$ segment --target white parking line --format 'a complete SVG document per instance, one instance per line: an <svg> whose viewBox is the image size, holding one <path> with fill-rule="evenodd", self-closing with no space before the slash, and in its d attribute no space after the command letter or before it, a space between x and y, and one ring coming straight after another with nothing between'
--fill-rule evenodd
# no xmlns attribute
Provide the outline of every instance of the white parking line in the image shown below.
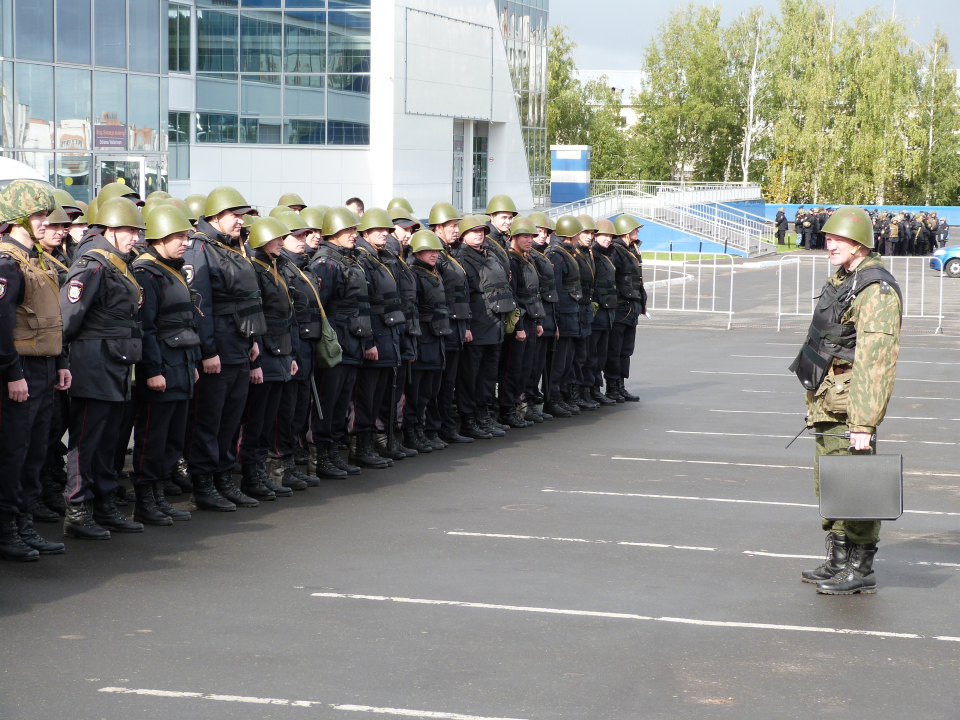
<svg viewBox="0 0 960 720"><path fill-rule="evenodd" d="M525 606L401 597L337 593L312 593L311 597L330 599L345 599L454 607L545 614L659 622L708 627L803 632L842 635L857 635L887 638L912 639L932 639L919 634L869 630L747 622L719 621L671 617L655 617L636 614ZM936 640L960 640L949 636L934 636Z"/></svg>
<svg viewBox="0 0 960 720"><path fill-rule="evenodd" d="M739 504L784 506L793 507L818 508L817 504L787 502L781 501L764 501L694 496L684 496L655 494L576 490L560 490L552 488L544 488L541 492L550 493L612 496L676 500L702 501ZM960 516L960 512L933 511L923 510L904 510L904 513L928 515Z"/></svg>
<svg viewBox="0 0 960 720"><path fill-rule="evenodd" d="M763 373L747 372L690 370L691 373L698 374L729 375L737 375L785 377L795 377L795 375L788 373ZM960 380L939 380L912 378L903 378L897 377L896 382L915 382L938 383L949 383L960 384Z"/></svg>
<svg viewBox="0 0 960 720"><path fill-rule="evenodd" d="M793 412L769 411L741 410L710 409L709 412L722 413L745 414L756 415L754 414L779 415L801 417L803 413ZM886 415L884 419L913 420L946 421L960 421L960 418L944 419L929 417L897 416Z"/></svg>
<svg viewBox="0 0 960 720"><path fill-rule="evenodd" d="M812 466L775 465L767 464L740 463L721 461L691 460L683 460L656 458L628 457L622 456L613 456L610 460L621 461L636 461L697 464L714 465L725 465L745 467L752 467L782 469L794 469L813 470Z"/></svg>
<svg viewBox="0 0 960 720"><path fill-rule="evenodd" d="M155 697L197 699L267 705L280 705L292 707L309 707L325 705L318 701L309 701L210 694L191 692L119 687L105 687L99 689L99 692L115 694L131 694ZM348 704L328 704L333 710L384 714L407 717L426 718L435 718L445 720L524 720L516 718L487 717L457 713Z"/></svg>
<svg viewBox="0 0 960 720"><path fill-rule="evenodd" d="M460 531L445 531L445 534L459 536L530 540L553 541L590 544L604 544L655 548L664 549L674 549L698 551L715 551L718 548L690 546L680 546L657 543L649 543L625 541L597 540L557 537L481 533Z"/></svg>
<svg viewBox="0 0 960 720"><path fill-rule="evenodd" d="M756 437L780 439L792 439L794 436L786 435L754 434L755 433L730 433L699 431L689 431L667 430L666 433L677 434L705 435L743 437ZM958 444L954 442L930 441L910 440L901 440L881 438L880 443L887 443L925 444L954 446ZM811 435L802 435L797 439L816 439Z"/></svg>

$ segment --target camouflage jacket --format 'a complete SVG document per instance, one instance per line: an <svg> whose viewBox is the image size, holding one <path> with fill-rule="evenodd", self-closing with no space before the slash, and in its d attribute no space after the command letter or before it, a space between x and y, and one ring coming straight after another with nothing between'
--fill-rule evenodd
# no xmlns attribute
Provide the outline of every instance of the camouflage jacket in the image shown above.
<svg viewBox="0 0 960 720"><path fill-rule="evenodd" d="M849 365L835 359L819 388L806 394L806 404L808 411L808 423L823 422L846 422L851 432L873 433L883 419L894 386L899 349L901 310L899 298L895 291L876 283L869 286L858 295L841 319L842 324L855 326L857 333L855 360L851 369ZM876 253L871 253L854 271L882 264L882 258ZM835 287L851 274L841 267L826 281Z"/></svg>

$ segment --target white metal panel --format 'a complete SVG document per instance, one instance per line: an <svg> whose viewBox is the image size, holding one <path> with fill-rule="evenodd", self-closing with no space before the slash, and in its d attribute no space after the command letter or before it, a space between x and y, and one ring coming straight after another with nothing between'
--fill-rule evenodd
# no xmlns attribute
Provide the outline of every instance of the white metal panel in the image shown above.
<svg viewBox="0 0 960 720"><path fill-rule="evenodd" d="M490 119L492 103L493 28L409 8L406 8L406 96L405 109L407 113L461 118Z"/></svg>

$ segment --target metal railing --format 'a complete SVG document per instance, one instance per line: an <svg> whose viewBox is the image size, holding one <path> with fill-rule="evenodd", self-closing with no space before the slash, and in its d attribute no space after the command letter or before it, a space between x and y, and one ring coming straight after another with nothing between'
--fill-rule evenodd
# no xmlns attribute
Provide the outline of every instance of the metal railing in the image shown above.
<svg viewBox="0 0 960 720"><path fill-rule="evenodd" d="M608 180L591 180L591 195L599 195L615 189L627 194L657 196L662 195L682 195L694 202L715 202L719 203L762 199L762 190L759 183L693 182Z"/></svg>
<svg viewBox="0 0 960 720"><path fill-rule="evenodd" d="M679 252L657 251L643 254L652 258L644 258L643 266L648 299L648 309L660 311L720 314L727 315L727 330L732 329L733 307L734 258L729 255ZM653 270L650 282L646 281L651 266ZM723 273L729 277L728 284ZM727 297L722 297L725 290Z"/></svg>
<svg viewBox="0 0 960 720"><path fill-rule="evenodd" d="M836 268L830 264L826 255L808 257L792 255L781 257L778 269L777 331L781 330L783 316L812 316L823 285ZM943 333L943 273L929 268L929 257L883 257L884 265L893 274L901 288L903 317L938 321L934 334ZM927 277L932 272L936 272L939 277L928 282Z"/></svg>

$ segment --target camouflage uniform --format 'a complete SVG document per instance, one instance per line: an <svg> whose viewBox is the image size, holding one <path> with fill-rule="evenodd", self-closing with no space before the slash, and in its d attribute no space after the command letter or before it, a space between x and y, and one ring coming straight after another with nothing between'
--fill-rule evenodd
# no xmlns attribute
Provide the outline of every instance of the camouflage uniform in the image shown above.
<svg viewBox="0 0 960 720"><path fill-rule="evenodd" d="M815 489L819 498L819 456L845 454L850 446L848 438L832 436L847 433L874 433L884 416L894 385L899 346L901 308L898 295L890 288L874 283L858 294L841 319L842 324L856 326L856 361L851 365L835 359L819 388L806 394L807 422L816 432L829 434L816 436L816 456L814 470ZM869 544L878 542L880 521L848 521L823 519L823 530L844 534L855 544ZM883 264L880 256L872 251L853 272ZM841 267L827 282L836 288L852 274Z"/></svg>

